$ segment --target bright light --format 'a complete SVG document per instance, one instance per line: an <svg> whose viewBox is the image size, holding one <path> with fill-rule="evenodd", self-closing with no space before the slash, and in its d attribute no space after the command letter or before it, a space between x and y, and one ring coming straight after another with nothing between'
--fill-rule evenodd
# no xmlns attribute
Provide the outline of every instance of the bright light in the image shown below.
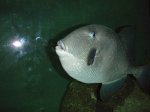
<svg viewBox="0 0 150 112"><path fill-rule="evenodd" d="M15 37L11 40L10 39L10 43L8 44L10 48L11 48L13 53L15 53L15 54L17 58L21 57L26 54L27 54L27 50L26 52L27 49L25 49L28 44L28 40L26 38L17 36Z"/></svg>
<svg viewBox="0 0 150 112"><path fill-rule="evenodd" d="M23 43L20 41L17 40L12 43L14 47L18 47L16 48L22 47Z"/></svg>
<svg viewBox="0 0 150 112"><path fill-rule="evenodd" d="M15 40L12 42L12 45L16 48L21 48L26 42L24 38L19 39Z"/></svg>

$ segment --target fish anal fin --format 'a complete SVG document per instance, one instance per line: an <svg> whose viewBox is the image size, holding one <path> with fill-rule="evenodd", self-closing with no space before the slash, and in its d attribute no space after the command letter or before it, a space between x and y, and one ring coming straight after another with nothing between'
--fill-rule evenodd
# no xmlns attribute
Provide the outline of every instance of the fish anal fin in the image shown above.
<svg viewBox="0 0 150 112"><path fill-rule="evenodd" d="M112 82L108 84L102 84L101 88L100 89L100 97L102 101L105 101L111 98L116 92L122 88L124 84L126 79L128 78L126 77L124 77L120 79Z"/></svg>
<svg viewBox="0 0 150 112"><path fill-rule="evenodd" d="M150 65L148 66L144 66L142 71L140 75L136 77L136 78L138 82L140 87L146 92L150 94Z"/></svg>

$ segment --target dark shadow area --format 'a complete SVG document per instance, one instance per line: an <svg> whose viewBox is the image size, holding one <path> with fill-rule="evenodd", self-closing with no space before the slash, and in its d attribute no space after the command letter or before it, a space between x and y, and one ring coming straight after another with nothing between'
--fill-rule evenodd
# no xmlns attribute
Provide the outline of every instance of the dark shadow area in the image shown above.
<svg viewBox="0 0 150 112"><path fill-rule="evenodd" d="M148 0L148 9L149 13L148 11L150 17L150 0Z"/></svg>
<svg viewBox="0 0 150 112"><path fill-rule="evenodd" d="M0 110L0 112L22 112L20 109L12 107L1 107Z"/></svg>

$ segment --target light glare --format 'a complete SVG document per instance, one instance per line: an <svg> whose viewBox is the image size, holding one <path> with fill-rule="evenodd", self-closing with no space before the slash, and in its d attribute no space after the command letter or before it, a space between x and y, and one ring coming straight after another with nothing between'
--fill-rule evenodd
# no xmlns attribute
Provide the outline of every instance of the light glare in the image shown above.
<svg viewBox="0 0 150 112"><path fill-rule="evenodd" d="M22 47L23 43L20 41L17 40L13 42L13 46L18 48L21 47Z"/></svg>

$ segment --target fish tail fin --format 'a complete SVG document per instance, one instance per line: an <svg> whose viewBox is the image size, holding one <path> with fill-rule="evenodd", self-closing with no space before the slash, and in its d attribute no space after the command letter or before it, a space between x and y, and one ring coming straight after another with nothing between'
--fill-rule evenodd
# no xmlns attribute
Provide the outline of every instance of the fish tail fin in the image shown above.
<svg viewBox="0 0 150 112"><path fill-rule="evenodd" d="M150 65L142 67L142 71L139 75L135 76L140 86L143 90L149 94L150 94Z"/></svg>

